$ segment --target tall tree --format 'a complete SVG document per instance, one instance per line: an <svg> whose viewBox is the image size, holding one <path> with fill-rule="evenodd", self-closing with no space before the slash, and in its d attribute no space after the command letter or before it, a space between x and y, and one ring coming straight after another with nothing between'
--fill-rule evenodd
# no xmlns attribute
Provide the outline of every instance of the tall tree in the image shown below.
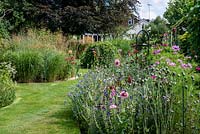
<svg viewBox="0 0 200 134"><path fill-rule="evenodd" d="M33 25L39 27L46 27L54 31L60 29L66 33L79 34L87 32L94 32L98 33L105 32L113 32L114 28L123 22L130 14L132 12L136 11L136 6L138 2L137 0L33 0L2 0L2 4L4 9L12 9L12 11L3 18L10 21L13 25L12 19L16 23L15 28L26 26L31 26Z"/></svg>
<svg viewBox="0 0 200 134"><path fill-rule="evenodd" d="M168 31L168 28L166 24L167 24L166 20L162 19L160 16L156 17L156 19L150 22L148 26L147 24L147 29L151 28L150 33L151 39L152 37L155 41L155 43L162 43L162 40L164 33Z"/></svg>
<svg viewBox="0 0 200 134"><path fill-rule="evenodd" d="M183 51L184 52L192 56L198 55L196 56L198 57L197 61L200 62L200 52L199 54L200 48L200 31L199 33L200 29L200 0L170 0L169 4L168 2L168 7L165 13L164 12L164 16L170 23L171 27L178 27L178 31L180 39L180 44Z"/></svg>

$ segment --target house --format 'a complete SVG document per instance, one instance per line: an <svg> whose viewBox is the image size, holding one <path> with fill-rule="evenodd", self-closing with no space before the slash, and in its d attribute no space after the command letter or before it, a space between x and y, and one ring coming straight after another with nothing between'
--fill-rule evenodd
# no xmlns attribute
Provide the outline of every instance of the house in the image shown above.
<svg viewBox="0 0 200 134"><path fill-rule="evenodd" d="M134 22L133 25L129 27L129 29L124 36L125 39L130 39L134 38L134 34L135 35L140 31L142 30L142 27L149 24L149 19L142 19L138 20L135 24Z"/></svg>

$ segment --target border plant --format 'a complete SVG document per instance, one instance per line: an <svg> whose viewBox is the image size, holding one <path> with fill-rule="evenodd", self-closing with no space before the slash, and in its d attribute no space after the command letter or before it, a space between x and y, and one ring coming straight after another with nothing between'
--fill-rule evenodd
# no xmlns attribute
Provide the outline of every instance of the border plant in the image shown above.
<svg viewBox="0 0 200 134"><path fill-rule="evenodd" d="M5 62L1 62L3 63L0 63L0 108L6 106L10 104L14 101L15 97L15 87L14 83L11 78L15 72L15 71L11 66L11 64Z"/></svg>

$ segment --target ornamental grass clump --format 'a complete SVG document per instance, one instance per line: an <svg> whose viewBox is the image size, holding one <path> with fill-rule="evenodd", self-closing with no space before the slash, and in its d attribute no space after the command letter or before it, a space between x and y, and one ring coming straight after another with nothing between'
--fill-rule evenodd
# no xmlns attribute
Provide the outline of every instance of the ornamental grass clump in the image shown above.
<svg viewBox="0 0 200 134"><path fill-rule="evenodd" d="M145 133L154 134L169 134L173 133L178 134L183 132L188 133L197 133L200 129L200 122L199 124L200 117L198 116L200 103L195 103L200 101L200 99L196 94L193 77L187 75L183 69L182 73L177 73L171 69L172 67L162 63L157 64L153 64L149 66L141 66L141 64L135 61L137 57L133 56L122 60L119 59L113 60L112 64L110 64L109 68L101 67L87 73L79 82L75 88L75 91L69 94L72 102L73 112L75 117L79 123L82 133L87 133L91 134L95 133L116 134L126 133L127 134Z"/></svg>

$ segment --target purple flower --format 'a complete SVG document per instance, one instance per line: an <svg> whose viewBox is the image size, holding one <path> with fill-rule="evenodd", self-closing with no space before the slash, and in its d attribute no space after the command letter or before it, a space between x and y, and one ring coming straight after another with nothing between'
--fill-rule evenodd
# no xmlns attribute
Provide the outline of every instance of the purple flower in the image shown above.
<svg viewBox="0 0 200 134"><path fill-rule="evenodd" d="M177 65L173 62L169 62L168 65L171 66L175 66Z"/></svg>
<svg viewBox="0 0 200 134"><path fill-rule="evenodd" d="M160 49L156 50L154 50L153 54L155 54L155 55L160 53L162 50Z"/></svg>
<svg viewBox="0 0 200 134"><path fill-rule="evenodd" d="M175 45L173 46L172 47L173 51L177 52L178 51L180 50L180 47Z"/></svg>
<svg viewBox="0 0 200 134"><path fill-rule="evenodd" d="M116 93L115 89L112 89L110 97L112 97L116 95Z"/></svg>
<svg viewBox="0 0 200 134"><path fill-rule="evenodd" d="M190 63L186 64L182 63L181 66L181 67L185 69L188 68L192 68L192 65Z"/></svg>

